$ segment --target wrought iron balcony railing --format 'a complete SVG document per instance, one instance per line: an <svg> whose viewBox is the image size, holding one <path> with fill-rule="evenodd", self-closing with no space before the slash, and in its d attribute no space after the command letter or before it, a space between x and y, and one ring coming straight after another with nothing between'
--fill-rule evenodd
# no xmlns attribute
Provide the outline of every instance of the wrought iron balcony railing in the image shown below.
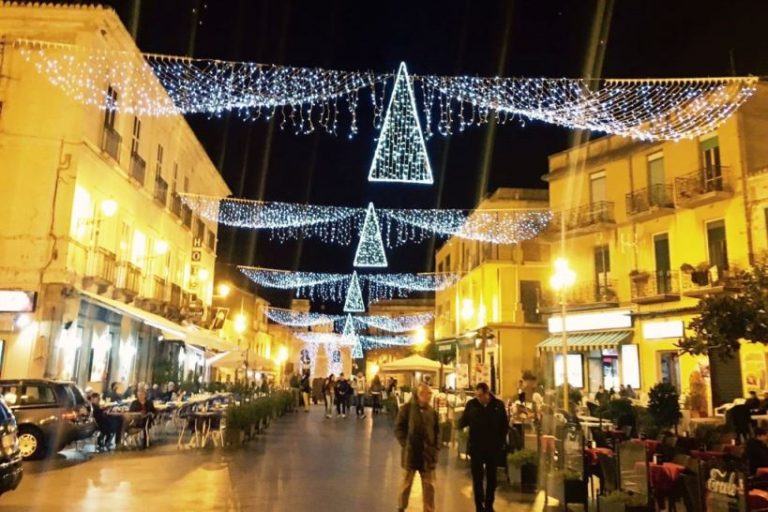
<svg viewBox="0 0 768 512"><path fill-rule="evenodd" d="M142 185L144 185L145 181L146 171L146 163L144 159L136 152L131 153L130 168L130 174L132 178Z"/></svg>
<svg viewBox="0 0 768 512"><path fill-rule="evenodd" d="M121 135L116 131L114 127L105 125L102 132L101 149L104 153L108 154L112 159L119 163L120 151L122 140Z"/></svg>
<svg viewBox="0 0 768 512"><path fill-rule="evenodd" d="M126 261L122 261L117 264L117 277L116 288L134 295L138 294L140 290L141 274L141 270L138 266Z"/></svg>
<svg viewBox="0 0 768 512"><path fill-rule="evenodd" d="M679 298L680 292L680 277L678 271L670 270L654 270L652 271L640 271L630 274L632 300L637 303L652 302L659 302L671 299Z"/></svg>
<svg viewBox="0 0 768 512"><path fill-rule="evenodd" d="M95 251L90 252L87 274L87 277L93 278L105 284L111 284L115 283L116 267L116 255L113 253L99 246Z"/></svg>
<svg viewBox="0 0 768 512"><path fill-rule="evenodd" d="M562 211L555 214L550 225L550 230L556 232L560 230L564 222L566 231L570 231L593 227L597 227L604 224L615 224L614 203L609 201L599 201L576 208Z"/></svg>
<svg viewBox="0 0 768 512"><path fill-rule="evenodd" d="M626 194L626 207L627 215L632 216L644 213L657 208L674 208L673 188L672 185L662 184L655 184L645 188Z"/></svg>
<svg viewBox="0 0 768 512"><path fill-rule="evenodd" d="M568 308L577 307L588 307L592 305L618 304L617 285L617 281L612 279L606 279L600 278L599 280L578 282L566 290L564 299ZM552 310L559 307L561 298L558 293L550 289L546 289L542 291L540 308L544 310Z"/></svg>
<svg viewBox="0 0 768 512"><path fill-rule="evenodd" d="M709 167L704 167L691 173L675 178L675 198L678 203L683 204L694 202L703 198L703 196L708 196L730 192L729 184L730 174L730 168L721 166L713 166Z"/></svg>

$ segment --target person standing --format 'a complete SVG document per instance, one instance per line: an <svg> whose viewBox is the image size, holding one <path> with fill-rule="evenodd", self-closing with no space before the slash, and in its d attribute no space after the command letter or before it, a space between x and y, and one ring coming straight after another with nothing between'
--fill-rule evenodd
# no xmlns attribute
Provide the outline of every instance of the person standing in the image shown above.
<svg viewBox="0 0 768 512"><path fill-rule="evenodd" d="M517 401L522 404L524 404L526 399L525 387L524 382L521 378L518 384L517 397Z"/></svg>
<svg viewBox="0 0 768 512"><path fill-rule="evenodd" d="M477 384L475 397L467 403L463 414L459 422L459 429L469 427L469 441L468 452L471 459L471 466L476 512L493 512L493 508L497 478L497 467L501 461L504 451L509 425L504 403L492 395L487 384L482 382Z"/></svg>
<svg viewBox="0 0 768 512"><path fill-rule="evenodd" d="M323 387L323 391L325 402L325 408L326 418L330 419L333 414L334 399L335 389L335 379L334 374L330 374L324 383Z"/></svg>
<svg viewBox="0 0 768 512"><path fill-rule="evenodd" d="M335 388L334 386L336 405L337 411L337 415L346 418L347 408L347 400L349 388L349 384L345 377L343 371L339 376L335 383Z"/></svg>
<svg viewBox="0 0 768 512"><path fill-rule="evenodd" d="M373 405L373 415L379 414L381 406L381 400L383 388L381 381L378 374L373 377L370 389Z"/></svg>
<svg viewBox="0 0 768 512"><path fill-rule="evenodd" d="M310 374L309 370L304 370L301 380L300 385L302 395L302 399L304 403L304 411L309 413L310 407L310 397L311 391L310 378Z"/></svg>
<svg viewBox="0 0 768 512"><path fill-rule="evenodd" d="M365 378L362 372L358 372L356 382L355 380L356 408L356 415L358 419L365 419L365 396L367 389Z"/></svg>
<svg viewBox="0 0 768 512"><path fill-rule="evenodd" d="M435 471L439 449L439 424L437 412L430 406L432 391L428 385L420 383L412 400L400 407L395 423L395 435L401 447L401 464L404 471L402 484L398 500L398 511L405 511L407 508L415 472L419 472L422 483L423 507L424 512L435 512Z"/></svg>

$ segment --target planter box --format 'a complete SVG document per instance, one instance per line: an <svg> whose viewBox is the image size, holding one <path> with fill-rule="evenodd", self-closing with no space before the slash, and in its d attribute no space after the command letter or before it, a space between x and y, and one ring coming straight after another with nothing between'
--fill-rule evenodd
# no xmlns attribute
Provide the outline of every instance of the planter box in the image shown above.
<svg viewBox="0 0 768 512"><path fill-rule="evenodd" d="M647 512L649 509L645 506L629 506L623 503L606 502L603 496L598 496L599 504L599 508L600 512Z"/></svg>
<svg viewBox="0 0 768 512"><path fill-rule="evenodd" d="M538 469L536 465L531 463L525 463L520 468L520 473L521 489L525 492L535 492L538 481Z"/></svg>
<svg viewBox="0 0 768 512"><path fill-rule="evenodd" d="M227 447L234 448L240 447L244 443L245 435L244 431L240 429L232 429L228 428L224 431L226 432L226 437L225 441Z"/></svg>

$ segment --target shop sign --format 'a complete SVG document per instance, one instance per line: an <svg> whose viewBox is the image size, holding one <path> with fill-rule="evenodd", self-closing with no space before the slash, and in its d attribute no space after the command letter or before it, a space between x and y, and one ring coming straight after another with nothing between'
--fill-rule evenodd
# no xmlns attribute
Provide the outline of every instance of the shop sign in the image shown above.
<svg viewBox="0 0 768 512"><path fill-rule="evenodd" d="M658 339L678 339L683 337L684 333L684 324L682 320L673 320L667 321L643 322L643 338L647 340Z"/></svg>
<svg viewBox="0 0 768 512"><path fill-rule="evenodd" d="M708 512L737 512L744 509L741 505L740 501L743 496L742 481L734 471L728 471L716 468L710 469L709 478L706 482L706 487L707 493L705 507Z"/></svg>
<svg viewBox="0 0 768 512"><path fill-rule="evenodd" d="M37 293L35 292L16 290L0 290L0 313L29 313L34 312L36 304Z"/></svg>
<svg viewBox="0 0 768 512"><path fill-rule="evenodd" d="M616 311L567 315L566 314L565 321L566 332L571 332L605 330L627 329L632 327L632 318L630 310L620 310ZM548 326L549 332L553 334L562 332L562 321L560 315L555 315L548 319Z"/></svg>
<svg viewBox="0 0 768 512"><path fill-rule="evenodd" d="M710 477L707 481L707 489L712 492L729 496L736 496L738 493L738 488L736 474L735 472L724 471L716 468L710 469Z"/></svg>

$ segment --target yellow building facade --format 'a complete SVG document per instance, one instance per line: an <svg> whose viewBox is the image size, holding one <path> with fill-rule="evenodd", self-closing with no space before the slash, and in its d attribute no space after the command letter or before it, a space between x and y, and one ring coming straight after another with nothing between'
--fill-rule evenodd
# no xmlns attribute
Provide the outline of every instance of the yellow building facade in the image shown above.
<svg viewBox="0 0 768 512"><path fill-rule="evenodd" d="M717 130L690 141L645 143L613 136L604 137L549 157L549 172L544 178L549 184L550 205L556 216L547 235L552 242L552 257L565 256L578 279L565 295L568 311L565 323L569 341L569 381L589 391L628 384L646 391L657 382L669 381L685 394L701 394L702 388L711 389L706 401L717 404L752 389L765 389L766 385L766 353L763 346L744 346L738 359L730 363L677 353L676 343L695 314L699 299L710 294L726 293L735 285L731 279L736 269L747 269L766 248L766 167L768 163L768 147L763 143L768 133L768 89L761 85L757 94ZM542 296L541 310L550 314L549 327L551 336L538 350L549 358L549 370L560 367L561 327L558 296L548 289Z"/></svg>
<svg viewBox="0 0 768 512"><path fill-rule="evenodd" d="M178 360L186 375L202 375L206 348L227 348L207 327L216 253L217 225L197 218L178 196L182 192L228 195L230 191L182 116L143 118L80 105L50 85L44 71L38 72L11 42L20 38L36 39L141 54L112 9L76 6L20 5L4 3L0 12L0 37L8 44L0 45L0 177L0 299L6 297L0 315L0 377L49 377L73 380L99 389L111 381L126 383L150 379L158 358ZM122 93L104 82L105 96L114 98ZM17 308L18 297L32 298L31 308Z"/></svg>
<svg viewBox="0 0 768 512"><path fill-rule="evenodd" d="M505 397L516 395L519 380L525 370L536 371L536 345L546 337L546 329L538 309L538 300L548 279L550 255L548 242L544 240L532 240L513 245L498 245L452 237L436 252L436 272L457 272L462 275L456 285L436 293L434 335L443 361L457 363L458 387L463 388L479 380L490 380L495 385L497 393ZM548 207L547 190L501 188L481 202L476 209L544 209Z"/></svg>

